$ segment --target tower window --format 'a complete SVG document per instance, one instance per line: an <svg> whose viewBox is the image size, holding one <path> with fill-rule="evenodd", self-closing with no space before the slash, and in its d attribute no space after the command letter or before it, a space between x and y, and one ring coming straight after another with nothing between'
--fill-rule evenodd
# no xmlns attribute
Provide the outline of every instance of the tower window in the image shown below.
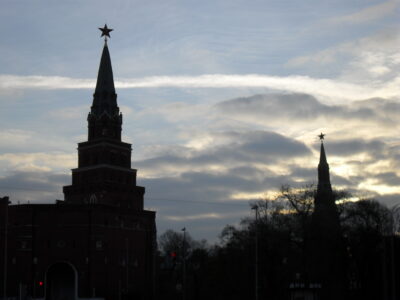
<svg viewBox="0 0 400 300"><path fill-rule="evenodd" d="M102 250L103 248L103 241L99 240L97 240L96 243L96 249L98 250Z"/></svg>

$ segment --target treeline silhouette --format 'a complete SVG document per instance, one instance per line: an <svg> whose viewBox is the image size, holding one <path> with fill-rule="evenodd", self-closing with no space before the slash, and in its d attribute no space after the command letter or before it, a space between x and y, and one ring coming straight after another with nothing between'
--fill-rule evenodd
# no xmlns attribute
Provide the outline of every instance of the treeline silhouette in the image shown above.
<svg viewBox="0 0 400 300"><path fill-rule="evenodd" d="M279 195L274 199L267 199L250 204L258 217L243 218L239 226L226 226L220 234L220 242L209 246L205 240L195 241L188 232L178 232L169 229L159 237L157 299L163 300L176 299L192 300L203 299L297 299L329 299L318 292L325 287L317 282L310 282L307 276L307 262L314 251L310 251L310 234L316 189L314 185L309 185L299 189L293 189L288 186L282 186ZM344 269L337 281L343 283L343 291L341 299L395 299L400 296L399 289L399 258L400 242L398 236L400 229L400 210L395 207L391 209L373 199L352 200L352 196L347 191L334 191L340 223L341 242L344 251L341 257Z"/></svg>

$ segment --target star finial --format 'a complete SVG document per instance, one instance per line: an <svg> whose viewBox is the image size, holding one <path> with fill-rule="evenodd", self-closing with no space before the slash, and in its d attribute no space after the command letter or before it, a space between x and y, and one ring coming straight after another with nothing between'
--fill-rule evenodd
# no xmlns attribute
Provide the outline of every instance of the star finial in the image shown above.
<svg viewBox="0 0 400 300"><path fill-rule="evenodd" d="M109 29L106 24L105 24L103 28L97 28L101 31L102 31L101 37L105 36L103 37L105 37L105 41L107 41L107 37L111 38L110 37L110 32L114 30L113 29Z"/></svg>
<svg viewBox="0 0 400 300"><path fill-rule="evenodd" d="M321 132L318 136L321 142L324 140L325 136L326 135Z"/></svg>

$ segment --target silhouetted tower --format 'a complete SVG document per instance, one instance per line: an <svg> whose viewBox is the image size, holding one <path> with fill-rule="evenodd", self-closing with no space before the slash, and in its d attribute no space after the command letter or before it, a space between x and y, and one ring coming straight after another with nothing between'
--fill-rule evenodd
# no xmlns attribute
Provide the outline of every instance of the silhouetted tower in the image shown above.
<svg viewBox="0 0 400 300"><path fill-rule="evenodd" d="M78 144L78 168L72 170L72 185L64 187L65 199L67 203L97 203L143 210L143 202L144 188L136 185L136 170L131 168L131 144L121 142L122 120L122 115L117 104L117 95L115 91L111 61L106 39L105 41L99 68L96 87L91 108L88 117L88 141Z"/></svg>
<svg viewBox="0 0 400 300"><path fill-rule="evenodd" d="M105 39L92 106L88 118L88 140L78 144L78 168L72 170L72 185L64 187L65 201L58 201L54 204L35 204L9 205L8 198L0 198L0 262L1 272L0 299L5 295L11 299L103 299L107 300L140 299L154 299L156 234L155 212L143 209L144 188L136 185L136 170L131 168L131 145L121 141L122 116L119 110L115 91L109 50ZM106 25L100 29L106 38L111 30Z"/></svg>
<svg viewBox="0 0 400 300"><path fill-rule="evenodd" d="M314 200L314 209L311 220L310 237L308 251L309 278L311 282L319 283L322 287L320 291L320 300L335 299L343 299L344 295L344 284L345 280L344 261L344 254L339 217L334 194L331 187L329 165L327 161L323 140L324 134L319 135L321 140L320 157L318 168L318 182L317 191Z"/></svg>
<svg viewBox="0 0 400 300"><path fill-rule="evenodd" d="M320 136L321 140L320 157L318 168L318 181L317 192L315 197L313 218L323 218L326 220L321 219L322 224L319 225L326 226L333 230L337 231L340 228L336 204L335 203L335 198L331 187L329 165L326 156L323 140L324 135L322 133Z"/></svg>

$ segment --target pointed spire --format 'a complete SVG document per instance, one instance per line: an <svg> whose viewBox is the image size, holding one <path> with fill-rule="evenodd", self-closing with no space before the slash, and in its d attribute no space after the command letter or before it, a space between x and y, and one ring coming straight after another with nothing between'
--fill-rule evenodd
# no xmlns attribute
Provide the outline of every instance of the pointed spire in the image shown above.
<svg viewBox="0 0 400 300"><path fill-rule="evenodd" d="M98 116L105 112L106 112L111 116L118 114L119 110L117 104L117 96L115 90L112 67L111 62L110 54L108 48L107 43L105 42L100 62L97 79L92 108L92 113Z"/></svg>
<svg viewBox="0 0 400 300"><path fill-rule="evenodd" d="M122 120L122 114L120 114L118 105L117 104L117 97L115 90L111 60L106 38L111 30L106 27L100 29L105 37L105 41L101 57L98 73L96 87L93 96L93 101L90 112L88 116L89 128L88 137L89 141L100 138L114 139L121 140Z"/></svg>
<svg viewBox="0 0 400 300"><path fill-rule="evenodd" d="M105 42L100 62L95 93L101 93L105 91L110 94L115 94L115 90L113 77L113 73L112 69L111 60L108 48L107 43Z"/></svg>
<svg viewBox="0 0 400 300"><path fill-rule="evenodd" d="M320 155L319 165L328 165L325 151L323 142L321 142Z"/></svg>
<svg viewBox="0 0 400 300"><path fill-rule="evenodd" d="M330 192L331 190L330 175L329 169L329 165L327 161L326 155L324 147L323 138L321 139L320 158L318 168L318 191L321 192L326 191Z"/></svg>

